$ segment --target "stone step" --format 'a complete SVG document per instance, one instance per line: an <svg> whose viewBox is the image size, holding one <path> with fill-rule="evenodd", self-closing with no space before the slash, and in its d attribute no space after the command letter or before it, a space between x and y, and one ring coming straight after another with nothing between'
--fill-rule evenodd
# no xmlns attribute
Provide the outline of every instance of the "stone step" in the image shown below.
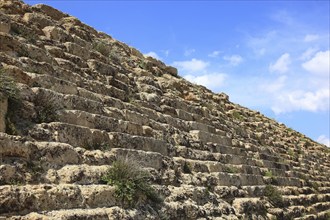
<svg viewBox="0 0 330 220"><path fill-rule="evenodd" d="M302 187L302 183L300 179L299 178L291 177L271 176L273 177L271 177L263 176L265 183L274 185L279 186L291 186Z"/></svg>
<svg viewBox="0 0 330 220"><path fill-rule="evenodd" d="M39 185L26 185L22 186L6 185L0 186L1 197L0 202L0 215L10 216L11 215L23 215L32 212L49 211L63 209L86 208L111 207L116 205L118 203L114 194L114 187L106 185L86 185L64 184L57 185L49 184L41 184Z"/></svg>
<svg viewBox="0 0 330 220"><path fill-rule="evenodd" d="M198 160L205 161L203 160L212 161L217 161L226 164L232 164L236 165L245 164L253 166L257 165L256 164L256 162L251 158L233 154L217 153L210 150L206 148L201 150L192 148L193 147L180 146L176 146L175 149L175 156L178 157L186 158L187 159ZM222 147L222 149L223 149L227 147Z"/></svg>
<svg viewBox="0 0 330 220"><path fill-rule="evenodd" d="M88 110L88 112L96 114L101 114L101 116L104 112L104 105L103 100L94 98L94 100L87 98L71 94L66 94L58 93L47 89L35 87L31 89L34 97L27 101L39 102L38 103L42 104L56 107L56 109L63 109L80 110L84 111Z"/></svg>
<svg viewBox="0 0 330 220"><path fill-rule="evenodd" d="M198 116L205 117L210 115L205 115L203 114L204 112L202 107L200 106L194 105L193 103L185 101L184 99L179 99L181 98L177 97L174 99L171 97L164 96L163 101L162 99L162 104L166 105L175 109L180 109L191 114L200 115ZM196 116L198 117L195 116L195 120L196 119L201 117Z"/></svg>
<svg viewBox="0 0 330 220"><path fill-rule="evenodd" d="M109 117L103 115L95 114L79 110L63 110L58 112L59 116L58 118L60 122L81 126L87 127L91 129L96 129L103 130L109 132L125 132L133 135L148 136L152 137L157 136L157 132L148 126L142 126L133 122L121 120L115 118Z"/></svg>
<svg viewBox="0 0 330 220"><path fill-rule="evenodd" d="M261 175L261 172L259 168L254 166L245 165L245 164L240 165L224 164L219 162L213 161L206 161L194 160L182 158L175 157L173 158L174 162L178 163L183 173L200 172L204 172L209 173L218 172L237 173L248 174Z"/></svg>
<svg viewBox="0 0 330 220"><path fill-rule="evenodd" d="M83 96L85 95L86 98L92 98L93 100L98 99L101 95L114 97L123 101L128 101L127 95L128 96L127 92L113 86L102 83L96 80L77 78L78 81L69 81L58 78L47 74L43 74L27 73L31 78L35 84L42 87L59 93L66 94L71 94Z"/></svg>
<svg viewBox="0 0 330 220"><path fill-rule="evenodd" d="M254 185L264 185L265 183L262 176L258 175L244 174L236 174L224 172L220 172L208 174L206 173L202 173L198 172L200 173L188 174L181 174L181 179L184 184L198 186L234 186L238 187Z"/></svg>
<svg viewBox="0 0 330 220"><path fill-rule="evenodd" d="M241 165L245 165L258 167L264 170L272 171L272 175L281 176L286 176L290 175L286 173L288 166L284 165L265 160L257 160L246 155L241 156L234 153L241 152L240 148L219 146L216 148L213 147L212 149L219 149L217 150L206 149L202 150L192 149L191 147L181 146L175 146L175 157L181 157L187 159L202 161L214 161L219 162L224 164ZM216 153L216 151L220 151L223 153ZM279 167L280 169L275 168Z"/></svg>
<svg viewBox="0 0 330 220"><path fill-rule="evenodd" d="M160 153L154 152L147 152L142 150L138 150L126 148L113 148L106 150L87 150L83 148L73 146L65 143L55 142L46 142L26 141L26 139L21 137L8 135L4 133L0 133L0 153L3 164L12 165L20 160L23 164L32 161L36 161L40 164L41 162L47 169L50 168L58 169L68 164L85 164L98 166L103 165L110 165L114 161L116 157L121 156L126 157L126 156L134 158L139 161L141 161L142 166L151 167L158 170L162 168L164 164L163 163L164 158ZM30 164L31 166L35 166L35 164Z"/></svg>
<svg viewBox="0 0 330 220"><path fill-rule="evenodd" d="M29 130L29 135L39 141L60 142L69 144L75 147L81 147L87 149L91 149L106 148L111 149L112 147L109 135L106 131L95 129L90 129L86 127L69 124L65 123L57 122L52 122L47 124L43 123L41 124L37 124ZM101 146L106 145L108 146Z"/></svg>
<svg viewBox="0 0 330 220"><path fill-rule="evenodd" d="M75 147L81 147L87 149L99 149L108 150L112 148L124 148L142 150L147 151L158 152L166 156L173 147L172 145L163 140L156 139L151 137L147 137L135 135L131 135L126 133L114 132L107 132L102 130L94 129L90 129L86 127L63 123L57 122L52 122L47 124L44 123L35 125L29 132L30 136L39 141L45 141L66 143L71 145Z"/></svg>
<svg viewBox="0 0 330 220"><path fill-rule="evenodd" d="M191 130L190 133L194 141L201 141L202 143L206 143L211 142L217 144L221 146L232 146L232 144L231 139L225 136L221 136L219 135L213 134L198 130Z"/></svg>
<svg viewBox="0 0 330 220"><path fill-rule="evenodd" d="M321 202L316 203L311 206L311 208L317 212L326 211L330 210L330 203L329 198L327 201Z"/></svg>
<svg viewBox="0 0 330 220"><path fill-rule="evenodd" d="M39 183L58 184L73 184L84 185L99 184L103 175L105 175L110 167L109 165L93 166L88 165L84 164L77 165L66 165L61 168L57 170L53 169L48 169L44 175L40 178Z"/></svg>
<svg viewBox="0 0 330 220"><path fill-rule="evenodd" d="M132 218L137 219L143 219L145 216L141 213L140 213L133 209L129 214L126 210L116 206L108 208L104 207L100 208L92 208L68 209L63 209L52 211L34 212L24 215L18 216L14 214L14 215L6 218L9 220L17 220L34 219L38 219L59 220L57 219L66 220L71 220L73 219L78 220L82 220L91 219L96 220L119 219L128 219Z"/></svg>
<svg viewBox="0 0 330 220"><path fill-rule="evenodd" d="M283 195L283 197L284 203L297 206L298 205L310 206L310 205L321 202L326 202L330 201L330 194L309 194L307 195L293 195L287 196L289 195Z"/></svg>
<svg viewBox="0 0 330 220"><path fill-rule="evenodd" d="M328 210L320 212L319 212L316 214L307 214L301 217L294 218L294 220L328 220L330 215Z"/></svg>
<svg viewBox="0 0 330 220"><path fill-rule="evenodd" d="M249 198L232 198L232 206L236 211L236 213L238 216L239 214L241 219L249 219L249 215L250 216L253 214L257 216L258 215L263 215L260 213L264 213L267 207L268 205L269 207L269 202L263 198L258 198L260 197L255 198L251 197Z"/></svg>
<svg viewBox="0 0 330 220"><path fill-rule="evenodd" d="M173 147L172 145L163 140L156 139L151 137L146 137L134 135L130 135L126 133L110 132L109 135L112 146L116 148L126 148L140 150L155 152L157 152L165 156L168 156Z"/></svg>
<svg viewBox="0 0 330 220"><path fill-rule="evenodd" d="M165 207L169 210L168 215L171 219L186 219L188 215L190 219L198 219L203 216L207 216L213 219L222 219L219 217L228 217L228 219L236 219L231 215L235 212L231 206L218 195L205 187L186 185L183 184L179 186L168 186L169 195L165 201ZM178 213L178 207L182 207L185 211L190 205L191 214L186 211L183 213ZM203 212L205 215L200 216Z"/></svg>

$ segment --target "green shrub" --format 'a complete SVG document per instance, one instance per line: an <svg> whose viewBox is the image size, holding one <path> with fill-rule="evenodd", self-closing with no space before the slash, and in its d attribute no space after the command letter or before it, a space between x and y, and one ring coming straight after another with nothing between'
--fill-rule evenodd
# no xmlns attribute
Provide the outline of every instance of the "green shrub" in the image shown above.
<svg viewBox="0 0 330 220"><path fill-rule="evenodd" d="M231 166L225 166L223 169L224 172L231 173L239 173L239 171L237 167Z"/></svg>
<svg viewBox="0 0 330 220"><path fill-rule="evenodd" d="M273 174L271 170L269 170L271 171L267 170L264 175L267 177L273 177Z"/></svg>
<svg viewBox="0 0 330 220"><path fill-rule="evenodd" d="M183 172L186 173L192 173L191 166L191 165L186 162L185 162L183 166Z"/></svg>
<svg viewBox="0 0 330 220"><path fill-rule="evenodd" d="M61 109L61 106L58 99L54 95L50 94L44 94L39 97L36 98L34 102L35 106L36 113L36 117L34 121L37 123L47 123L57 121L59 117L57 111Z"/></svg>
<svg viewBox="0 0 330 220"><path fill-rule="evenodd" d="M122 207L129 208L135 207L142 203L151 202L154 204L159 204L163 202L163 198L159 195L151 185L150 181L151 177L147 171L143 170L141 165L137 162L132 159L128 158L119 158L117 161L113 162L112 166L104 176L102 177L102 181L109 185L115 186L115 196L120 199Z"/></svg>
<svg viewBox="0 0 330 220"><path fill-rule="evenodd" d="M138 65L138 67L142 69L146 69L147 67L146 62L143 60L141 60Z"/></svg>
<svg viewBox="0 0 330 220"><path fill-rule="evenodd" d="M5 120L6 128L6 133L10 134L11 135L16 135L18 134L16 126L14 122L14 119L17 109L21 109L20 108L21 101L19 95L19 91L13 78L6 74L3 70L4 69L0 69L0 101L4 98L8 98L8 109Z"/></svg>
<svg viewBox="0 0 330 220"><path fill-rule="evenodd" d="M282 207L283 205L283 198L281 192L278 191L275 187L271 185L267 185L264 190L264 195L269 199L272 204L278 207Z"/></svg>
<svg viewBox="0 0 330 220"><path fill-rule="evenodd" d="M0 70L0 92L9 99L17 100L19 97L19 91L16 85L16 84L12 78L6 74L4 72L1 68ZM0 99L2 98L1 96Z"/></svg>
<svg viewBox="0 0 330 220"><path fill-rule="evenodd" d="M234 111L232 115L234 118L235 119L241 121L245 120L244 119L242 115L237 111Z"/></svg>

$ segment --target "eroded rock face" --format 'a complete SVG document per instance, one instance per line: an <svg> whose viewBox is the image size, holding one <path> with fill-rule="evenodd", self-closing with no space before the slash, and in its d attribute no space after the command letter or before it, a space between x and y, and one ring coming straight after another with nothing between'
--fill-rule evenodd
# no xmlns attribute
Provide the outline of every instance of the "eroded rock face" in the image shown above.
<svg viewBox="0 0 330 220"><path fill-rule="evenodd" d="M19 102L8 107L6 99L0 100L0 219L201 219L328 219L330 204L330 155L328 149L305 136L263 116L259 113L230 102L227 94L215 94L203 87L195 85L178 76L177 70L151 57L144 57L142 53L82 23L76 18L45 5L29 6L18 0L0 1L0 61L2 70L15 79L19 94ZM100 180L119 157L131 158L152 175L152 184L165 199L162 205L142 204L132 209L125 209L115 193L114 187L105 184ZM8 111L8 118L12 127L6 133L5 118Z"/></svg>

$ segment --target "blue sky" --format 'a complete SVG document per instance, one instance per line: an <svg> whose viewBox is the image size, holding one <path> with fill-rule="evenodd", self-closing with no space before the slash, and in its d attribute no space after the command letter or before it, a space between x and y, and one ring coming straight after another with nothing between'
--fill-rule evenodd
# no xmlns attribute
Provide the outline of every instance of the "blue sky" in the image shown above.
<svg viewBox="0 0 330 220"><path fill-rule="evenodd" d="M329 19L329 1L105 1L68 1L41 1L24 1L29 4L43 3L50 5L76 17L96 29L107 33L116 39L136 48L142 52L160 59L167 64L177 67L181 76L195 83L204 85L215 92L224 92L229 95L231 101L261 112L266 115L325 144L329 145L330 122L329 109L329 83Z"/></svg>

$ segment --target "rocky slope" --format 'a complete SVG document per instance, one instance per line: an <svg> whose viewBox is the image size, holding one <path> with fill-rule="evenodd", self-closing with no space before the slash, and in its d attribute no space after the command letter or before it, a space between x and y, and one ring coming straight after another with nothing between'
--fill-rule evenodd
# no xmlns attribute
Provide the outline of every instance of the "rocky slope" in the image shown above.
<svg viewBox="0 0 330 220"><path fill-rule="evenodd" d="M256 112L230 102L226 94L215 94L203 87L192 84L178 76L176 69L150 57L145 57L138 51L82 23L78 19L45 5L29 6L17 0L0 0L0 62L1 74L12 77L15 81L15 89L10 82L5 89L0 81L0 219L204 219L329 219L330 201L330 153L328 149L305 136ZM142 204L132 208L123 209L114 193L114 187L103 183L101 179L117 158L125 156L139 161L145 170L151 172L153 187L165 198L164 203L157 207L152 204ZM3 82L9 78L1 77Z"/></svg>

